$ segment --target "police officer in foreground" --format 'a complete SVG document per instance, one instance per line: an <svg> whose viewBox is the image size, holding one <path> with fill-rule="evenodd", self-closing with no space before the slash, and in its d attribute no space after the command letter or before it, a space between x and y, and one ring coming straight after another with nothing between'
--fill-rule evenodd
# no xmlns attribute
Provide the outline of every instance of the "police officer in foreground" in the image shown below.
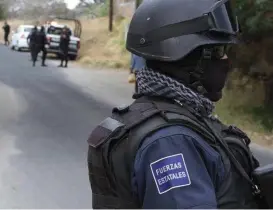
<svg viewBox="0 0 273 210"><path fill-rule="evenodd" d="M38 33L38 49L39 47L38 54L42 51L42 61L41 66L46 67L47 65L45 63L47 52L46 46L48 43L45 31L45 27L43 26L41 26L41 28L39 32Z"/></svg>
<svg viewBox="0 0 273 210"><path fill-rule="evenodd" d="M68 58L69 60L68 55L70 39L71 34L68 28L67 27L66 25L63 29L62 34L61 32L60 44L61 60L61 65L60 63L59 67L64 67L67 68L68 66ZM65 62L65 65L63 66L63 62Z"/></svg>
<svg viewBox="0 0 273 210"><path fill-rule="evenodd" d="M229 60L226 53L229 46L237 43L238 22L232 12L229 1L221 0L204 0L196 2L191 0L157 0L144 2L137 10L130 24L127 41L127 48L130 52L142 57L146 60L147 68L136 72L138 91L134 96L135 101L128 107L114 108L112 116L106 119L97 127L93 131L88 141L89 145L88 161L89 175L93 196L93 209L107 208L186 209L194 208L203 209L215 209L219 208L238 209L258 208L260 191L253 179L252 174L259 164L250 151L249 147L250 141L246 134L235 126L226 126L213 116L214 104L222 98L222 91L231 68Z"/></svg>
<svg viewBox="0 0 273 210"><path fill-rule="evenodd" d="M37 65L36 64L37 59L39 51L39 39L38 32L39 34L37 26L34 26L34 27L28 36L27 39L29 46L31 54L32 62L33 62L33 66Z"/></svg>

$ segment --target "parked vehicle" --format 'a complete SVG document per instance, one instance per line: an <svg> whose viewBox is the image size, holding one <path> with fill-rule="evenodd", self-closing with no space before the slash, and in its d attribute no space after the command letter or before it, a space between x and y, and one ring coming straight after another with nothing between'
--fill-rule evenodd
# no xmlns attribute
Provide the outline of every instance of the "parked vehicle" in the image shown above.
<svg viewBox="0 0 273 210"><path fill-rule="evenodd" d="M30 33L34 27L33 25L20 25L15 32L13 30L12 35L10 46L12 50L22 51L20 50L24 49L28 50L29 48L28 41L27 43L27 38Z"/></svg>
<svg viewBox="0 0 273 210"><path fill-rule="evenodd" d="M60 36L62 31L64 27L64 25L60 25L54 22L49 23L51 24L46 24L45 27L45 29L49 45L48 43L48 45L47 52L50 53L56 54L58 56L60 55L60 51L59 47L60 41ZM70 39L69 50L68 54L70 59L73 60L74 60L77 58L79 49L80 49L80 38L76 37L71 29L72 28L69 28L71 35Z"/></svg>

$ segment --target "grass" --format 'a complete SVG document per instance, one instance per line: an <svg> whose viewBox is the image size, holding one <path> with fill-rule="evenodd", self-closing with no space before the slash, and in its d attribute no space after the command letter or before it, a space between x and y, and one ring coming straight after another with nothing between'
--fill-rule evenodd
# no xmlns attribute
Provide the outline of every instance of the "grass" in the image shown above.
<svg viewBox="0 0 273 210"><path fill-rule="evenodd" d="M235 75L233 75L232 78L234 85L232 89L226 89L222 100L218 102L215 112L224 123L228 124L232 124L236 125L246 132L251 138L255 142L262 145L267 146L273 146L273 122L272 118L273 114L272 108L263 106L264 95L263 84L261 83L251 83L244 88L241 88L235 85L236 83Z"/></svg>
<svg viewBox="0 0 273 210"><path fill-rule="evenodd" d="M83 28L82 44L81 47L78 62L81 64L85 64L95 66L104 66L117 69L121 68L124 69L128 69L130 61L130 54L126 51L125 46L125 27L127 23L128 25L128 20L120 18L115 20L113 33L108 31L108 18L97 18L99 19L87 20L82 20Z"/></svg>

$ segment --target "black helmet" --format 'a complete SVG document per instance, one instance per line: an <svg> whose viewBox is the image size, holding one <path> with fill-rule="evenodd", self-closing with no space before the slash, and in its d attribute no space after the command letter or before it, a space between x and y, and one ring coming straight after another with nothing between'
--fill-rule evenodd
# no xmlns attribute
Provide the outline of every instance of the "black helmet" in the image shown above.
<svg viewBox="0 0 273 210"><path fill-rule="evenodd" d="M233 15L229 0L144 0L133 16L128 33L126 47L128 51L149 60L176 61L181 59L198 47L209 45L219 45L236 44L237 40L236 36L239 29L237 17Z"/></svg>

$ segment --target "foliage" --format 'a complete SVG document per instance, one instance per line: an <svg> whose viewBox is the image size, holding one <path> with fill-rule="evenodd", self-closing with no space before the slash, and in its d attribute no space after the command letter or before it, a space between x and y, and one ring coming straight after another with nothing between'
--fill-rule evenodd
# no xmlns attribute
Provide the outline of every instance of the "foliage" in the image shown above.
<svg viewBox="0 0 273 210"><path fill-rule="evenodd" d="M1 4L0 5L0 20L2 20L6 18L6 9L5 5Z"/></svg>
<svg viewBox="0 0 273 210"><path fill-rule="evenodd" d="M107 16L109 12L108 13L109 9L109 4L110 4L109 0L106 0L105 3L104 3L101 5L100 6L98 9L98 15L99 17L103 17Z"/></svg>
<svg viewBox="0 0 273 210"><path fill-rule="evenodd" d="M237 47L233 49L232 54L235 59L234 63L238 69L241 74L241 78L245 78L246 74L249 77L253 78L257 81L263 81L265 86L264 90L266 91L264 103L266 101L265 105L273 104L273 96L272 91L270 91L273 87L273 64L271 55L273 47L273 0L233 0L235 10L237 14L241 29L242 32L240 36L240 39L243 43Z"/></svg>
<svg viewBox="0 0 273 210"><path fill-rule="evenodd" d="M241 25L241 28L244 34L244 38L255 39L260 38L264 38L264 36L270 36L272 35L273 25L273 4L272 0L235 0L235 8L236 12L238 15L239 21Z"/></svg>
<svg viewBox="0 0 273 210"><path fill-rule="evenodd" d="M96 17L105 17L107 16L109 12L108 13L109 9L109 0L105 0L104 2L100 3L87 3L82 5L82 9L84 10L84 14L86 15L90 15L91 14Z"/></svg>
<svg viewBox="0 0 273 210"><path fill-rule="evenodd" d="M67 8L67 6L64 0L42 0L44 1L38 0L4 0L8 3L4 3L9 6L8 7L9 13L9 18L16 19L25 19L23 20L29 19L40 20L41 17L46 18L50 16L69 16L73 15Z"/></svg>

